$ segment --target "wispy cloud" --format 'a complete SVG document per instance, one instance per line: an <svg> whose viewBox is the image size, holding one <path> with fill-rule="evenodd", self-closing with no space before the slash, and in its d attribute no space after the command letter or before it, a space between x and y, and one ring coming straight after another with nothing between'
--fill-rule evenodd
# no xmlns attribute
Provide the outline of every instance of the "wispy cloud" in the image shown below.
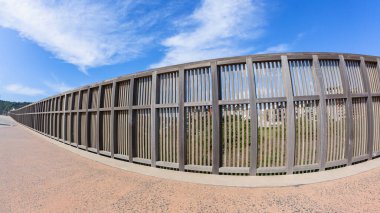
<svg viewBox="0 0 380 213"><path fill-rule="evenodd" d="M54 73L51 73L51 78L52 79L43 81L43 84L51 90L51 91L60 93L73 89L74 87L68 85L57 77Z"/></svg>
<svg viewBox="0 0 380 213"><path fill-rule="evenodd" d="M203 0L198 8L188 17L183 20L177 21L176 25L179 29L177 34L166 39L161 43L166 49L164 58L158 63L151 65L151 67L156 67L204 59L242 54L252 50L255 47L251 47L244 46L245 41L255 39L261 34L264 21L263 12L263 5L260 1L244 0Z"/></svg>
<svg viewBox="0 0 380 213"><path fill-rule="evenodd" d="M151 39L148 35L135 33L139 30L143 29L145 25L154 23L154 19L148 15L142 16L138 19L131 19L130 16L134 14L137 1L114 1L96 2L88 0L68 0L64 1L40 0L26 0L22 1L14 0L0 0L0 26L16 30L23 36L35 42L46 50L51 52L58 58L72 64L76 65L82 70L91 67L116 63L134 58L140 54L142 49Z"/></svg>
<svg viewBox="0 0 380 213"><path fill-rule="evenodd" d="M276 45L267 47L265 50L257 52L258 54L271 53L275 53L288 52L294 48L300 40L302 40L307 34L307 32L299 32L292 41L278 44Z"/></svg>
<svg viewBox="0 0 380 213"><path fill-rule="evenodd" d="M282 43L284 44L280 44L273 46L269 47L263 51L258 52L259 54L266 53L272 53L287 52L289 49L289 44Z"/></svg>
<svg viewBox="0 0 380 213"><path fill-rule="evenodd" d="M43 83L49 88L55 92L61 93L69 90L73 89L73 87L67 85L63 82L47 82L47 81Z"/></svg>
<svg viewBox="0 0 380 213"><path fill-rule="evenodd" d="M40 89L34 88L19 84L8 84L10 85L6 85L4 88L7 92L20 95L30 96L34 96L46 94L44 93L46 92Z"/></svg>

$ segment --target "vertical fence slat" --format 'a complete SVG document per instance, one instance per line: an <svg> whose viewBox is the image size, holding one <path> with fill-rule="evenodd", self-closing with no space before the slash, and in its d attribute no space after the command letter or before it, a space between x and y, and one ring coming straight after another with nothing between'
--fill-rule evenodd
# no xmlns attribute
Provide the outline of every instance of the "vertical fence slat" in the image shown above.
<svg viewBox="0 0 380 213"><path fill-rule="evenodd" d="M294 106L293 93L291 85L286 83L287 82L291 83L291 80L287 56L283 55L281 57L282 71L284 79L284 85L287 98L287 123L286 127L287 135L287 171L288 175L293 173L294 161L294 153L295 131L295 127Z"/></svg>
<svg viewBox="0 0 380 213"><path fill-rule="evenodd" d="M116 95L117 93L116 88L117 90L117 85L116 81L113 81L112 85L111 102L111 109L110 128L111 131L110 134L111 141L110 142L111 157L114 158L116 142L117 131L118 131L115 127L115 111L114 109L117 96Z"/></svg>
<svg viewBox="0 0 380 213"><path fill-rule="evenodd" d="M221 153L220 148L220 123L219 102L218 104L219 98L219 79L216 61L212 61L211 64L212 89L212 121L213 129L212 133L213 137L212 144L213 148L211 149L213 150L212 155L212 172L213 174L217 174L219 173L220 161L220 157Z"/></svg>
<svg viewBox="0 0 380 213"><path fill-rule="evenodd" d="M342 80L343 89L343 93L347 99L346 104L346 121L345 136L346 142L345 157L346 155L348 161L348 165L351 165L352 161L353 147L353 117L352 100L350 88L348 80L347 66L346 65L345 60L343 55L339 55L339 67L340 73Z"/></svg>
<svg viewBox="0 0 380 213"><path fill-rule="evenodd" d="M100 106L103 101L104 96L103 98L102 91L103 87L101 84L98 88L97 93L96 114L96 130L95 134L96 148L97 154L99 154L100 148L100 125L101 127L100 120Z"/></svg>
<svg viewBox="0 0 380 213"><path fill-rule="evenodd" d="M66 128L67 124L65 123L67 122L66 119L66 112L67 102L66 104L67 100L67 94L64 95L63 110L63 142L66 143L67 137L66 130L67 132Z"/></svg>
<svg viewBox="0 0 380 213"><path fill-rule="evenodd" d="M257 144L258 146L257 139L257 124L258 120L256 102L257 99L256 94L256 85L254 76L252 59L249 57L246 58L246 63L248 75L249 97L250 108L249 109L249 113L251 121L250 129L251 137L250 158L250 165L249 174L252 175L256 175L257 169Z"/></svg>
<svg viewBox="0 0 380 213"><path fill-rule="evenodd" d="M76 93L71 93L71 94L70 98L71 102L69 106L69 112L70 110L69 117L69 125L68 123L69 128L68 129L70 130L68 134L69 136L69 144L73 144L74 142L74 122L73 124L74 118L73 119L74 113L73 114L74 103L75 105L74 100L75 102L74 95Z"/></svg>
<svg viewBox="0 0 380 213"><path fill-rule="evenodd" d="M185 90L185 71L183 66L182 65L179 69L179 97L178 95L179 100L178 104L179 108L179 115L178 113L179 119L178 117L179 124L178 122L179 128L178 126L179 132L178 131L179 137L179 160L178 158L179 165L179 169L180 171L184 171L186 162L185 161L186 157L185 156L187 152L186 148L185 139L185 111L184 104L186 91Z"/></svg>
<svg viewBox="0 0 380 213"><path fill-rule="evenodd" d="M134 148L133 142L135 139L134 127L135 123L135 117L133 109L133 105L135 89L134 86L135 79L131 77L130 81L128 109L128 127L127 127L130 134L128 136L128 150L129 162L133 162L134 153Z"/></svg>
<svg viewBox="0 0 380 213"><path fill-rule="evenodd" d="M366 91L368 95L367 102L367 132L368 136L367 147L367 152L369 156L369 159L372 159L373 152L374 128L374 115L373 110L372 91L370 85L369 74L364 57L360 57L360 68L363 80L365 91ZM375 83L380 84L380 81Z"/></svg>
<svg viewBox="0 0 380 213"><path fill-rule="evenodd" d="M85 111L86 109L85 116L85 146L87 151L90 143L90 127L89 129L90 121L90 114L88 110L90 108L91 100L91 90L89 86L87 89L87 104L85 106Z"/></svg>
<svg viewBox="0 0 380 213"><path fill-rule="evenodd" d="M79 111L80 107L79 107L83 100L82 96L83 92L83 90L80 90L78 94L79 95L78 99L77 108L78 112L77 110L77 130L76 135L75 137L77 138L77 142L76 146L78 149L80 142L81 144L81 115Z"/></svg>
<svg viewBox="0 0 380 213"><path fill-rule="evenodd" d="M157 72L153 70L152 77L152 89L150 93L151 93L151 140L151 165L152 167L156 167L156 162L158 158L159 152L159 147L158 143L159 141L158 136L159 120L159 116L157 116L157 111L156 107L157 99L157 91L161 91L160 90L157 77Z"/></svg>
<svg viewBox="0 0 380 213"><path fill-rule="evenodd" d="M328 132L327 127L328 129L327 118L326 96L326 88L324 80L323 82L323 77L322 72L320 67L320 63L319 59L317 55L313 55L313 73L317 83L316 83L319 96L319 102L320 106L319 111L319 118L320 122L319 129L320 127L319 136L320 143L319 156L320 169L321 171L325 170L326 165L327 151Z"/></svg>

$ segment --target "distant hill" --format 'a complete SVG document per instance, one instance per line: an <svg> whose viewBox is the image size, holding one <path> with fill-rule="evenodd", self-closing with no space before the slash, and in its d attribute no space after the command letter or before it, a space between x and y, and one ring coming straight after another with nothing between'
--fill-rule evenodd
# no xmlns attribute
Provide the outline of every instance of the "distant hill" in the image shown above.
<svg viewBox="0 0 380 213"><path fill-rule="evenodd" d="M31 103L27 102L13 102L0 100L0 115L2 114L6 114L8 112L13 109L17 109L27 105Z"/></svg>

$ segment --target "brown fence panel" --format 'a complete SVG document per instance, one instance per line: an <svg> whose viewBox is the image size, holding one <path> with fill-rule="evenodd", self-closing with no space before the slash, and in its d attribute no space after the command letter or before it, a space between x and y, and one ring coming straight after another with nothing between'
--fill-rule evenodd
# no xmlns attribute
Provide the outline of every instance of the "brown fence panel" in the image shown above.
<svg viewBox="0 0 380 213"><path fill-rule="evenodd" d="M380 57L349 54L323 53L286 53L227 58L197 62L156 69L129 75L74 90L45 99L13 111L10 114L16 121L35 130L58 140L89 151L132 162L148 165L197 172L232 174L248 174L252 175L293 173L323 170L365 161L380 155Z"/></svg>
<svg viewBox="0 0 380 213"><path fill-rule="evenodd" d="M258 145L258 168L278 167L282 167L286 166L287 156L286 148L287 146L287 139L286 134L287 130L286 121L287 119L286 102L277 102L273 103L262 103L257 105L258 117L258 139L257 137Z"/></svg>
<svg viewBox="0 0 380 213"><path fill-rule="evenodd" d="M320 144L319 143L319 115L318 117L319 109L319 102L316 100L309 101L297 101L295 104L295 130L296 134L295 149L295 165L308 165L317 164L319 160L318 156Z"/></svg>
<svg viewBox="0 0 380 213"><path fill-rule="evenodd" d="M347 123L346 122L346 103L344 99L331 99L327 101L328 131L328 143L327 162L342 160L346 158L345 153L345 148L346 142L345 144L346 127Z"/></svg>

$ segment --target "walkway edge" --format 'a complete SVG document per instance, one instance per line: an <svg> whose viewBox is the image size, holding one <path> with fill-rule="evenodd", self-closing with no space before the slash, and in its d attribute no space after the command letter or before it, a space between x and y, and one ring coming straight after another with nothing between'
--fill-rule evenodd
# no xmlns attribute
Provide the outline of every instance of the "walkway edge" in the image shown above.
<svg viewBox="0 0 380 213"><path fill-rule="evenodd" d="M267 176L235 176L204 174L175 171L156 168L131 163L91 153L63 143L43 135L19 123L16 128L19 127L24 129L46 141L56 145L81 156L109 166L121 169L127 171L154 177L177 181L181 181L191 183L210 185L221 186L248 187L278 187L295 186L318 183L328 181L336 180L365 172L375 168L380 167L380 158L358 164L336 169L311 173L287 175Z"/></svg>

